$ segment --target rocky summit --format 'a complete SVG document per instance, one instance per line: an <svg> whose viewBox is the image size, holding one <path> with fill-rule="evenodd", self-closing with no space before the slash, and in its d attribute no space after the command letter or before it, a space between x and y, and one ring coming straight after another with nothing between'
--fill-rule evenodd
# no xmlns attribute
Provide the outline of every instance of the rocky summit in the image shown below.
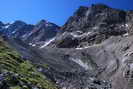
<svg viewBox="0 0 133 89"><path fill-rule="evenodd" d="M60 27L53 23L49 22L45 20L41 20L40 22L35 25L28 24L22 21L16 21L13 23L9 23L5 24L0 21L0 32L2 41L0 41L0 89L133 89L133 11L128 11L112 8L106 5L102 4L95 4L88 7L82 6L72 15L62 27Z"/></svg>

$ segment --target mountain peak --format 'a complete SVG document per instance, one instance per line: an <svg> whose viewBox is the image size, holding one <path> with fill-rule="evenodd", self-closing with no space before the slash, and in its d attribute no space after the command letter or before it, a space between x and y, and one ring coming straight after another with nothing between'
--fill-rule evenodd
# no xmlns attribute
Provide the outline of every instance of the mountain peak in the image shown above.
<svg viewBox="0 0 133 89"><path fill-rule="evenodd" d="M38 22L40 23L46 23L49 22L43 19Z"/></svg>
<svg viewBox="0 0 133 89"><path fill-rule="evenodd" d="M39 25L44 25L48 23L49 23L49 22L43 19L41 20L36 24Z"/></svg>
<svg viewBox="0 0 133 89"><path fill-rule="evenodd" d="M4 26L4 23L0 21L0 26Z"/></svg>
<svg viewBox="0 0 133 89"><path fill-rule="evenodd" d="M80 6L78 10L74 13L74 15L79 16L84 16L84 14L88 9L88 7L82 6Z"/></svg>
<svg viewBox="0 0 133 89"><path fill-rule="evenodd" d="M101 9L106 8L110 8L110 7L102 3L98 3L96 4L92 4L91 8L92 7L99 8L103 8Z"/></svg>
<svg viewBox="0 0 133 89"><path fill-rule="evenodd" d="M19 24L19 26L23 25L22 26L27 24L25 22L20 20L17 20L12 24L18 26Z"/></svg>

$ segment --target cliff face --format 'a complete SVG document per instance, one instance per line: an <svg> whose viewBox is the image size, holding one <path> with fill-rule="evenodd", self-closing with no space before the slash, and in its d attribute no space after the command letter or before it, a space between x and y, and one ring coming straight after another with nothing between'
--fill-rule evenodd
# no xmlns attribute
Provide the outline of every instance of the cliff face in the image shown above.
<svg viewBox="0 0 133 89"><path fill-rule="evenodd" d="M103 4L95 4L97 5L93 5L90 7L80 7L74 14L74 15L69 18L65 25L61 28L62 32L62 35L58 35L57 40L58 41L53 42L53 47L57 46L59 48L70 48L83 47L89 45L98 44L107 39L111 37L112 36L121 36L127 33L128 34L132 34L131 27L132 29L132 18L133 12L131 11L125 11L117 9L111 8ZM68 41L65 41L66 40Z"/></svg>

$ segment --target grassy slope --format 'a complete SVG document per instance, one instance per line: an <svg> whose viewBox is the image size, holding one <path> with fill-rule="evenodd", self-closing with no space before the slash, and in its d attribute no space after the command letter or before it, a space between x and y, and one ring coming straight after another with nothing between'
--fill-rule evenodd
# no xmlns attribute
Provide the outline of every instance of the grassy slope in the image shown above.
<svg viewBox="0 0 133 89"><path fill-rule="evenodd" d="M19 55L14 51L13 51L6 46L5 45L1 39L0 37L0 73L9 72L13 74L18 75L17 78L18 79L13 80L11 76L9 74L6 78L7 81L9 81L8 84L10 88L11 89L30 89L32 88L27 85L31 84L30 85L38 87L38 89L58 89L54 86L53 82L52 84L49 80L47 80L45 76L40 73L36 71L36 69L29 61L25 61L21 59ZM16 81L20 83L21 83L25 84L23 86L17 83L16 82Z"/></svg>

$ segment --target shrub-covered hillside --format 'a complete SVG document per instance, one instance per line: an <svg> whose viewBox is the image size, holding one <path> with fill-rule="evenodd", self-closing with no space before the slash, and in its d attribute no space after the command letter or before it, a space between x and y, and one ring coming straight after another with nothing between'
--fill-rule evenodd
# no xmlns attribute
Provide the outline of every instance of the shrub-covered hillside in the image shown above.
<svg viewBox="0 0 133 89"><path fill-rule="evenodd" d="M54 84L49 81L45 76L38 72L37 71L35 67L28 61L24 61L16 52L7 47L5 43L3 41L1 37L0 40L0 89L57 89L54 85Z"/></svg>

